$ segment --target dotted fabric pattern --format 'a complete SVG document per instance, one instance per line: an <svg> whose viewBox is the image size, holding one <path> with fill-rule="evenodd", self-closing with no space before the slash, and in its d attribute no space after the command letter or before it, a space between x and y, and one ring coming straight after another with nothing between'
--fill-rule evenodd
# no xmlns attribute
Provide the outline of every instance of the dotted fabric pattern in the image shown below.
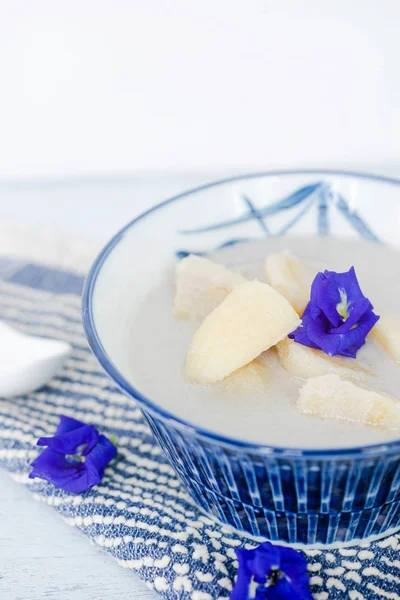
<svg viewBox="0 0 400 600"><path fill-rule="evenodd" d="M61 373L45 387L35 393L10 400L0 400L0 466L8 470L11 476L30 488L35 498L54 507L67 523L78 528L95 543L114 556L121 566L132 570L163 598L170 600L213 600L229 598L237 567L235 547L254 547L257 543L206 517L194 506L154 440L135 403L116 389L91 354L86 343L81 323L80 293L84 279L74 272L14 260L0 259L0 319L29 334L66 340L74 346L72 356L67 360ZM400 535L395 535L375 543L341 550L315 550L306 552L311 586L315 598L319 600L348 598L355 600L382 598L392 600L400 600ZM38 479L28 480L30 464L40 451L35 445L38 437L53 435L61 413L95 425L108 436L113 435L118 439L118 455L108 467L102 484L83 494L70 494Z"/></svg>

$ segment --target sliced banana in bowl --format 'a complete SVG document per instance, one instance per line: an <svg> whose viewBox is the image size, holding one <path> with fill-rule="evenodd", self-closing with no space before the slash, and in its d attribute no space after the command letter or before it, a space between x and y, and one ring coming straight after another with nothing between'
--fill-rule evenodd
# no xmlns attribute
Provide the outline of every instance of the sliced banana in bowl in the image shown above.
<svg viewBox="0 0 400 600"><path fill-rule="evenodd" d="M238 369L242 367L276 344L299 326L300 318L288 301L271 286L257 281L251 281L243 284L234 289L223 301L203 322L195 334L189 349L186 362L186 374L191 381L205 384L220 381Z"/></svg>
<svg viewBox="0 0 400 600"><path fill-rule="evenodd" d="M357 423L372 427L400 432L400 400L382 391L374 389L346 380L335 374L327 374L317 377L310 378L301 389L297 405L300 412L325 419L334 419Z"/></svg>
<svg viewBox="0 0 400 600"><path fill-rule="evenodd" d="M289 250L285 250L278 253L272 253L267 256L265 263L265 272L268 283L284 296L292 305L298 314L302 316L310 297L310 290L312 282L316 275L319 269L317 267L303 261L297 257L294 253Z"/></svg>
<svg viewBox="0 0 400 600"><path fill-rule="evenodd" d="M307 347L288 338L285 338L277 344L276 348L281 366L291 375L305 380L314 377L327 374L334 374L353 379L359 379L372 374L369 370L358 361L353 359L340 356L331 357L320 350Z"/></svg>
<svg viewBox="0 0 400 600"><path fill-rule="evenodd" d="M240 274L230 270L224 266L208 259L195 255L189 255L178 263L176 270L174 308L174 317L182 319L199 319L204 318L215 309L236 286L243 283L247 280Z"/></svg>
<svg viewBox="0 0 400 600"><path fill-rule="evenodd" d="M233 372L221 381L220 386L223 391L242 395L248 393L265 393L268 388L269 382L271 378L271 369L268 364L268 360L263 358L263 353L261 355L249 363Z"/></svg>
<svg viewBox="0 0 400 600"><path fill-rule="evenodd" d="M373 335L381 345L386 352L398 363L400 363L400 315L385 314L380 316L380 319L372 330L371 335Z"/></svg>

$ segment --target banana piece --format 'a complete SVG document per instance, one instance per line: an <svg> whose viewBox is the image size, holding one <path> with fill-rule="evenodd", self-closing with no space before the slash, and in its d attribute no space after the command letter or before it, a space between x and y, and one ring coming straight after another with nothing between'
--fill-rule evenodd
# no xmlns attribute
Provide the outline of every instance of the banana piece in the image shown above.
<svg viewBox="0 0 400 600"><path fill-rule="evenodd" d="M321 350L313 349L286 338L278 343L276 348L281 365L290 375L304 379L332 373L345 377L355 379L360 379L370 372L353 359L340 356L330 357Z"/></svg>
<svg viewBox="0 0 400 600"><path fill-rule="evenodd" d="M248 364L238 369L221 381L221 387L224 391L237 394L252 393L260 393L264 392L268 386L268 368L265 362L260 357L255 359Z"/></svg>
<svg viewBox="0 0 400 600"><path fill-rule="evenodd" d="M396 362L400 363L400 316L388 314L382 315L372 330L371 333L383 347L386 351Z"/></svg>
<svg viewBox="0 0 400 600"><path fill-rule="evenodd" d="M222 265L202 257L190 255L179 262L176 268L174 309L174 317L182 319L190 319L203 318L213 311L235 286L245 283L246 279L238 273L232 272Z"/></svg>
<svg viewBox="0 0 400 600"><path fill-rule="evenodd" d="M309 302L311 285L318 271L317 267L314 267L301 261L295 254L288 250L268 255L265 264L265 269L267 280L271 286L275 288L280 293L292 304L298 314L302 315L307 304Z"/></svg>
<svg viewBox="0 0 400 600"><path fill-rule="evenodd" d="M232 373L250 362L298 327L300 323L299 317L287 300L269 285L254 280L236 287L204 321L195 334L189 349L186 362L186 374L190 380L200 383L209 383L220 381Z"/></svg>
<svg viewBox="0 0 400 600"><path fill-rule="evenodd" d="M348 421L387 430L400 431L400 401L394 397L381 391L361 386L349 381L344 380L334 373L309 379L301 389L297 405L300 412L322 418Z"/></svg>

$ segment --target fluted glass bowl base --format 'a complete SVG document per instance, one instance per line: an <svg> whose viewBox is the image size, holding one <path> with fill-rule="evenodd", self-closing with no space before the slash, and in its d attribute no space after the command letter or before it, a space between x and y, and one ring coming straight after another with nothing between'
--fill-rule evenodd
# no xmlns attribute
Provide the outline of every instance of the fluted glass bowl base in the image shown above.
<svg viewBox="0 0 400 600"><path fill-rule="evenodd" d="M355 546L368 545L396 534L400 533L400 524L396 527L391 528L382 533L377 534L362 538L354 538L347 541L336 541L332 543L314 542L309 543L300 541L290 542L284 539L268 537L269 536L253 535L247 531L242 529L238 529L225 520L223 521L211 512L205 510L197 503L195 498L191 496L197 508L201 511L203 515L213 520L242 536L247 539L260 543L267 540L280 545L294 548L300 550L319 550L323 549L327 550L332 549L347 548ZM280 522L281 529L288 525L284 521L289 519L291 523L297 517L283 514L285 515L275 515L276 522ZM358 514L351 517L354 519L358 518ZM346 540L346 535L344 535L344 540Z"/></svg>

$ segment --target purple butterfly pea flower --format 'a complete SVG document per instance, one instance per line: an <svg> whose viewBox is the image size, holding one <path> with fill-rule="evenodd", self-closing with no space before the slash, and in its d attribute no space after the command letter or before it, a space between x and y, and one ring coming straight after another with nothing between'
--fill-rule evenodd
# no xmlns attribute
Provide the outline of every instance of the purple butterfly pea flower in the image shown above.
<svg viewBox="0 0 400 600"><path fill-rule="evenodd" d="M100 482L103 477L106 466L113 459L117 452L116 446L104 435L100 435L94 426L83 423L75 419L61 415L59 424L54 436L46 438L42 437L37 441L37 445L47 447L32 463L32 470L29 477L33 478L37 477L51 482L57 487L70 492L79 493L87 490Z"/></svg>
<svg viewBox="0 0 400 600"><path fill-rule="evenodd" d="M357 352L365 343L365 338L380 318L373 311L372 303L363 295L353 266L348 272L340 273L329 271L318 273L312 284L310 301L305 309L300 327L288 336L294 341L312 348L320 349L330 356L340 355L355 358Z"/></svg>
<svg viewBox="0 0 400 600"><path fill-rule="evenodd" d="M237 579L229 600L249 600L251 587L255 582L255 600L312 600L312 596L308 586L307 564L303 555L290 548L274 545L269 542L265 542L256 548L251 550L240 549L235 551L239 562Z"/></svg>

